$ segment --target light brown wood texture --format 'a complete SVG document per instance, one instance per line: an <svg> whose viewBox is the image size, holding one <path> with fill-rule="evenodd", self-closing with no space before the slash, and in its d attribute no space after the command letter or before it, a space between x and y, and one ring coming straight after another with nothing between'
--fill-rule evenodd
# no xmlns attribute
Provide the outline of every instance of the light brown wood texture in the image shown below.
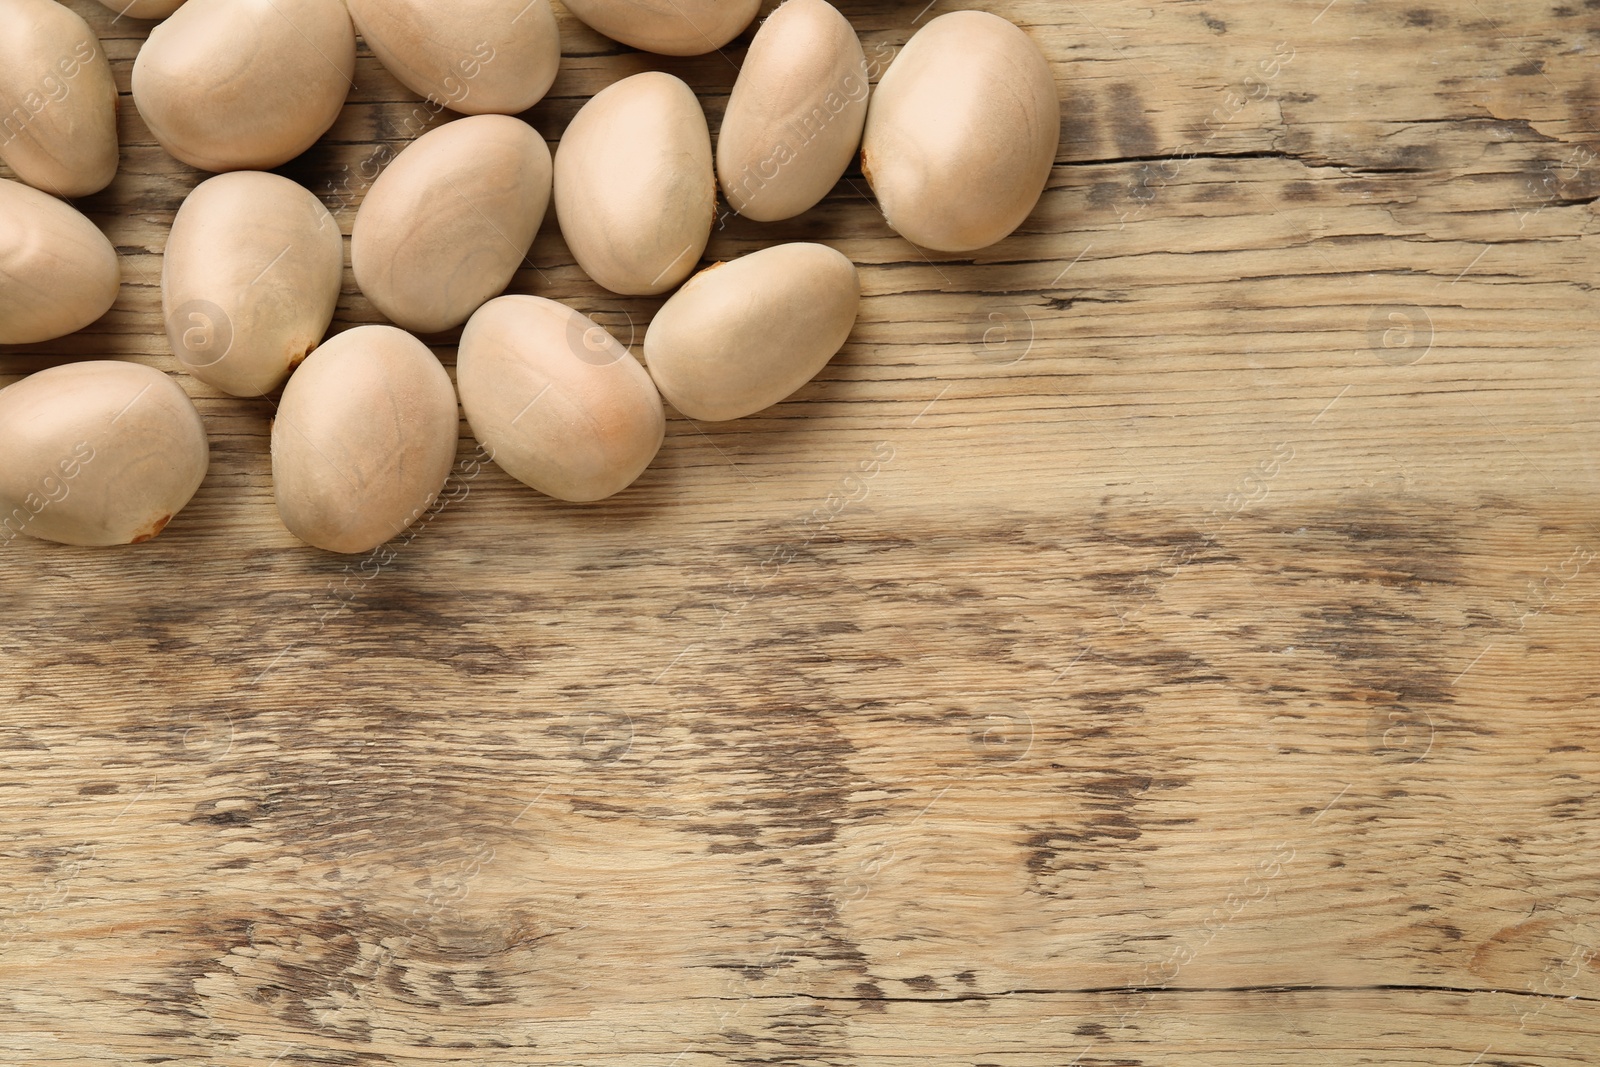
<svg viewBox="0 0 1600 1067"><path fill-rule="evenodd" d="M987 1065L1592 1064L1600 1054L1600 381L1594 333L1600 146L1600 6L1593 2L996 2L1043 46L1067 103L1059 161L1037 211L1013 238L973 257L922 255L885 228L857 171L799 220L720 227L712 259L795 238L833 243L861 265L866 299L853 340L811 386L759 416L713 427L672 416L661 457L632 489L601 505L560 505L473 461L465 426L448 505L372 559L335 558L295 542L271 505L268 402L227 399L180 373L162 335L158 283L166 227L198 175L161 152L124 95L122 173L83 207L121 250L127 283L113 312L75 338L0 354L1 383L67 358L132 358L180 375L212 434L213 469L197 498L157 540L130 550L75 550L19 538L0 551L0 1062L33 1065L482 1065L983 1064ZM363 51L349 107L323 144L282 170L323 197L348 233L375 147L403 144L418 104ZM552 143L587 96L621 76L653 67L689 80L716 126L749 34L710 57L662 60L615 47L562 13L565 64L550 97L527 116ZM513 288L575 303L637 350L657 300L612 297L576 270L549 218ZM846 2L871 57L885 58L949 3ZM146 26L72 0L103 36L123 92ZM378 320L348 275L335 329ZM453 336L429 339L452 366Z"/></svg>

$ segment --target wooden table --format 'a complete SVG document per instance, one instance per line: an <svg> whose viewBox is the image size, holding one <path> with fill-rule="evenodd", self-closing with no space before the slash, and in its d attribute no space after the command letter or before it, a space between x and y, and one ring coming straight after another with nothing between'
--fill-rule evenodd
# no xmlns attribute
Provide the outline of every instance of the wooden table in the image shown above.
<svg viewBox="0 0 1600 1067"><path fill-rule="evenodd" d="M127 283L113 312L80 336L0 355L1 382L68 358L128 357L176 374L205 414L214 465L195 502L147 546L94 552L17 539L0 559L0 1063L33 1065L543 1065L921 1064L1593 1064L1600 1055L1600 527L1595 197L1600 193L1600 9L1589 3L1014 1L1001 5L1049 54L1067 106L1060 160L1038 210L1015 237L972 258L921 254L887 230L856 172L818 209L788 224L726 222L710 252L724 259L785 239L828 240L861 263L866 297L854 339L813 385L761 416L713 427L672 416L661 458L632 490L597 506L559 505L472 460L465 426L451 503L379 557L346 559L307 549L281 528L270 497L268 402L227 399L177 371L158 312L160 254L174 210L201 176L159 150L125 94L121 175L82 205L121 250ZM416 102L363 51L351 104L324 143L285 169L353 222L363 162L414 135ZM720 55L671 61L621 50L562 15L567 61L550 97L527 116L552 143L587 96L626 73L665 68L700 90L715 128L748 35ZM658 301L610 296L577 271L551 219L513 288L575 303L635 347ZM844 2L871 54L885 58L949 3ZM71 0L102 34L124 93L145 26ZM377 320L348 275L335 329Z"/></svg>

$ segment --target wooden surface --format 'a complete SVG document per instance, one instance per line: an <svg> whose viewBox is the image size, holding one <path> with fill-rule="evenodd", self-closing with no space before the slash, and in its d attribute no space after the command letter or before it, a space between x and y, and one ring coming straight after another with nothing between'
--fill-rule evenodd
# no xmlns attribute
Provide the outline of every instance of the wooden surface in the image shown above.
<svg viewBox="0 0 1600 1067"><path fill-rule="evenodd" d="M212 474L165 535L137 549L93 552L16 539L0 558L0 1061L10 1064L349 1065L1097 1064L1594 1064L1600 1044L1600 528L1595 196L1600 192L1600 13L1595 2L1014 2L1001 6L1047 50L1067 106L1060 160L1037 212L1014 238L972 259L920 254L885 229L856 174L801 220L719 229L714 258L797 238L833 242L862 265L866 299L853 341L810 387L759 417L712 427L673 416L659 460L632 490L600 506L557 505L474 460L468 435L447 507L365 562L310 551L283 531L270 500L267 402L224 399L183 374L213 436ZM121 250L128 284L112 313L79 337L0 355L1 382L66 358L129 357L178 374L162 335L157 282L166 227L197 175L156 148L125 94L118 181L82 205ZM363 51L351 104L325 142L283 171L324 196L348 234L364 180L333 184L415 133L415 102ZM553 142L587 95L630 71L666 68L700 90L715 129L748 34L718 56L664 61L615 48L562 15L567 59L551 96L528 117ZM574 302L637 347L656 301L614 297L586 282L548 221L515 288ZM950 4L842 3L878 57ZM73 0L103 35L123 92L145 27ZM336 329L376 319L348 276Z"/></svg>

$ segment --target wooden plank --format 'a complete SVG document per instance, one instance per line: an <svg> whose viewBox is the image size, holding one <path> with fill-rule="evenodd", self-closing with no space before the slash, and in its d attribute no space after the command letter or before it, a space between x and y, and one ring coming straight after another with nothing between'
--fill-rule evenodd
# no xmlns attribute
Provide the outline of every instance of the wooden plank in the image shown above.
<svg viewBox="0 0 1600 1067"><path fill-rule="evenodd" d="M134 551L84 551L17 539L0 553L0 1059L24 1065L601 1064L1583 1064L1600 1044L1600 758L1591 737L1600 692L1594 259L1600 12L1579 4L1216 3L1012 0L997 6L1040 40L1068 103L1061 154L1040 207L1011 240L970 257L921 254L887 231L857 170L806 217L768 226L727 219L708 255L722 259L786 239L828 240L863 266L864 313L847 349L791 401L717 427L672 416L662 455L633 489L597 507L551 502L476 461L465 425L449 502L385 551L352 560L310 551L282 529L271 502L268 402L227 399L179 372L161 333L159 260L173 212L202 175L167 158L123 96L123 168L112 188L81 203L122 252L127 284L108 316L72 339L0 352L0 384L69 358L131 358L174 374L200 406L213 442L212 474L166 534ZM415 132L417 103L363 50L351 102L327 141L285 168L352 224L367 162ZM561 13L567 60L550 97L527 116L553 144L587 95L629 72L665 68L696 86L716 127L747 35L722 54L674 61L620 50ZM591 310L635 350L660 299L615 297L584 279L549 219L512 286ZM873 55L891 56L934 7L843 3ZM69 0L102 33L124 94L145 25ZM347 274L335 329L380 320ZM454 334L428 339L452 366Z"/></svg>

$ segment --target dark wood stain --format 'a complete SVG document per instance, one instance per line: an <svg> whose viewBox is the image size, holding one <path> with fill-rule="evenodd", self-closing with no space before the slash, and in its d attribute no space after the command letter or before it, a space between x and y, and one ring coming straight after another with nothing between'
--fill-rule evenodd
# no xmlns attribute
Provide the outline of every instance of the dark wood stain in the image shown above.
<svg viewBox="0 0 1600 1067"><path fill-rule="evenodd" d="M1155 155L1161 150L1158 139L1149 119L1144 102L1136 86L1130 82L1115 82L1107 88L1107 106L1112 133L1119 151L1123 156L1140 157Z"/></svg>
<svg viewBox="0 0 1600 1067"><path fill-rule="evenodd" d="M1105 141L1100 119L1097 93L1078 92L1067 98L1061 121L1061 153L1063 158L1070 160L1095 158L1101 154Z"/></svg>
<svg viewBox="0 0 1600 1067"><path fill-rule="evenodd" d="M672 414L661 458L634 489L595 506L553 503L487 467L469 493L380 566L297 546L272 514L267 403L217 397L183 375L165 349L158 284L164 227L201 174L167 159L124 99L125 169L111 190L81 202L124 256L128 285L105 320L69 341L0 352L2 379L91 355L150 362L185 384L213 434L213 470L194 503L137 550L100 553L19 540L0 548L0 805L10 816L0 857L0 1041L14 1062L523 1067L938 1062L1015 1065L1191 1062L1246 1045L1261 1062L1376 1061L1558 1060L1600 1043L1592 965L1560 992L1524 997L1599 919L1582 863L1597 820L1593 569L1542 606L1526 590L1575 547L1596 549L1590 292L1574 266L1600 167L1567 168L1548 210L1524 230L1511 209L1600 130L1600 78L1528 34L1579 6L1511 5L1502 35L1455 9L1399 6L1359 41L1315 36L1370 15L1353 5L1288 38L1301 53L1211 144L1142 200L1137 185L1284 35L1271 14L1196 4L1084 9L1112 44L1067 4L1002 5L1047 52L1064 93L1061 159L1042 202L1013 240L971 255L923 256L891 235L855 168L814 212L783 224L726 220L708 262L794 239L835 242L860 265L865 299L855 338L797 397L745 421L694 425ZM653 58L611 44L560 13L568 58L552 95L526 116L552 144L590 93L630 72L668 69L701 90L715 127L749 35L718 56ZM350 106L329 142L280 169L320 193L406 125L417 104L363 48ZM663 300L606 295L583 278L549 218L512 288L582 305L643 333ZM1392 367L1364 352L1375 310L1425 304L1439 333L1428 359ZM938 11L865 2L845 6L869 47L898 46ZM69 0L105 36L122 89L148 26ZM883 442L896 457L823 529L804 521ZM982 351L992 314L1031 325L1032 347L1005 363ZM1265 896L1207 935L1248 874L1293 851ZM1242 507L1229 502L1275 441L1294 444L1296 458ZM1363 108L1317 85L1352 63L1374 71ZM348 277L336 329L378 318ZM1187 946L1203 954L1166 988L1150 972ZM1518 94L1483 80L1501 69L1545 86ZM1437 49L1450 67L1392 61ZM453 368L455 332L431 346Z"/></svg>

